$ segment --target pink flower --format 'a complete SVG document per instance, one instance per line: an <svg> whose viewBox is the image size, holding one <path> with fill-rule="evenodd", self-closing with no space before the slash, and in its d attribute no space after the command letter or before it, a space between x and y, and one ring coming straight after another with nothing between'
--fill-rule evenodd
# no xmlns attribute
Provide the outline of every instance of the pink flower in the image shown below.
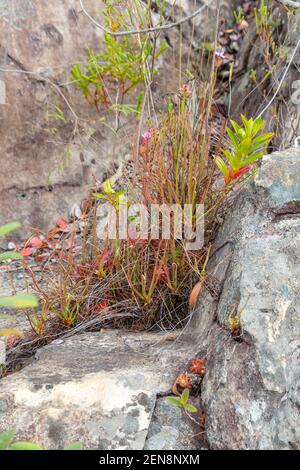
<svg viewBox="0 0 300 470"><path fill-rule="evenodd" d="M188 84L185 84L181 87L180 87L178 91L181 96L187 98L191 98L192 96L192 92L189 87Z"/></svg>
<svg viewBox="0 0 300 470"><path fill-rule="evenodd" d="M151 130L148 130L142 134L141 139L141 145L145 145L148 144L151 138Z"/></svg>

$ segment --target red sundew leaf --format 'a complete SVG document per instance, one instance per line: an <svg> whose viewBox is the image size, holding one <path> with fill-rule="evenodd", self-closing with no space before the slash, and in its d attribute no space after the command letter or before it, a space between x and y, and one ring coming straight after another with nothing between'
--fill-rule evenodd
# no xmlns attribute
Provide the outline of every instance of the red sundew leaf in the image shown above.
<svg viewBox="0 0 300 470"><path fill-rule="evenodd" d="M96 313L100 313L104 310L106 310L109 306L109 302L108 300L104 300L94 305L94 310L95 308Z"/></svg>
<svg viewBox="0 0 300 470"><path fill-rule="evenodd" d="M49 259L50 253L48 252L41 254L35 256L35 261L38 262L42 262L48 259Z"/></svg>
<svg viewBox="0 0 300 470"><path fill-rule="evenodd" d="M176 380L176 384L185 389L186 388L191 388L191 384L190 379L188 375L189 374L184 373L184 374L179 375Z"/></svg>
<svg viewBox="0 0 300 470"><path fill-rule="evenodd" d="M190 372L201 376L203 377L205 374L206 369L205 368L205 359L202 359L196 358L192 360L189 369Z"/></svg>
<svg viewBox="0 0 300 470"><path fill-rule="evenodd" d="M40 238L35 236L36 237L33 237L30 241L31 248L32 247L39 248L43 246L43 242Z"/></svg>
<svg viewBox="0 0 300 470"><path fill-rule="evenodd" d="M30 256L32 255L34 251L33 248L25 248L21 250L20 253L21 255L25 257Z"/></svg>
<svg viewBox="0 0 300 470"><path fill-rule="evenodd" d="M59 228L63 230L67 228L68 224L68 222L62 217L57 220L56 224Z"/></svg>

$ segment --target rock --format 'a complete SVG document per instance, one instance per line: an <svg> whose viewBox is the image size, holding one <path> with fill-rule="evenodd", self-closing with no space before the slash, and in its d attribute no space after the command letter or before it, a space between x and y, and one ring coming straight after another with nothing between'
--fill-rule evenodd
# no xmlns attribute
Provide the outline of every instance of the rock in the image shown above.
<svg viewBox="0 0 300 470"><path fill-rule="evenodd" d="M24 230L13 233L13 239L28 237L28 229L35 226L43 230L54 226L58 216L67 217L74 203L79 205L96 179L102 179L105 172L109 170L112 161L121 159L128 151L124 143L125 135L127 143L131 122L120 131L119 138L114 139L105 126L95 122L98 117L94 107L87 105L81 93L70 84L70 66L84 61L87 47L99 51L100 30L93 25L80 9L79 0L66 0L62 2L33 2L29 0L0 0L0 51L1 55L0 72L0 103L0 119L1 125L0 225L16 219L23 223ZM100 20L98 0L91 0L88 5L89 13ZM57 117L57 108L61 110L61 117ZM103 112L101 117L109 119Z"/></svg>
<svg viewBox="0 0 300 470"><path fill-rule="evenodd" d="M158 342L163 336L153 333L120 333L116 331L105 331L101 333L85 333L52 344L39 350L33 363L17 373L1 380L0 397L0 433L9 428L15 428L19 439L29 439L39 443L47 449L61 449L70 442L79 441L87 448L113 450L143 449L156 401L157 395L168 394L174 378L190 358L192 352L187 344L183 347L178 344L167 348ZM180 414L176 411L170 425L172 431L169 438L167 428L163 430L160 445L166 447L165 437L172 439L173 425L180 422ZM186 428L185 438L194 432ZM176 440L180 442L179 435Z"/></svg>
<svg viewBox="0 0 300 470"><path fill-rule="evenodd" d="M7 249L10 250L16 250L16 248L17 248L15 243L13 242L9 242L7 246Z"/></svg>
<svg viewBox="0 0 300 470"><path fill-rule="evenodd" d="M172 407L166 402L165 398L158 398L149 428L144 450L197 450L201 449L201 430L197 424L192 422L179 408ZM192 403L197 407L199 405L198 400L193 401L192 397L189 402Z"/></svg>
<svg viewBox="0 0 300 470"><path fill-rule="evenodd" d="M251 117L259 115L264 109L263 117L267 124L268 130L275 131L277 135L273 138L272 145L277 149L285 149L294 144L295 139L300 133L299 112L300 108L299 91L299 76L300 54L299 47L296 55L294 52L298 42L300 31L300 9L296 10L292 16L288 18L286 7L279 2L271 1L268 6L270 13L272 10L272 38L279 44L284 44L284 51L275 53L272 60L272 72L269 77L265 76L270 70L270 63L267 67L265 59L266 43L258 34L254 16L250 22L239 52L237 72L232 85L231 104L231 114L234 119L239 119L241 114ZM279 91L278 86L293 55L293 60ZM256 78L255 82L248 71L255 70ZM275 92L277 96L273 99ZM277 120L280 115L280 122Z"/></svg>
<svg viewBox="0 0 300 470"><path fill-rule="evenodd" d="M217 238L209 267L211 275L217 278L222 288L219 301L206 292L200 299L197 310L190 325L190 342L197 341L203 354L207 356L207 371L202 384L202 402L206 415L207 436L210 447L214 449L300 449L300 417L299 413L300 393L299 381L300 373L299 349L300 345L300 186L300 151L296 148L264 157L260 171L253 184L242 190Z"/></svg>

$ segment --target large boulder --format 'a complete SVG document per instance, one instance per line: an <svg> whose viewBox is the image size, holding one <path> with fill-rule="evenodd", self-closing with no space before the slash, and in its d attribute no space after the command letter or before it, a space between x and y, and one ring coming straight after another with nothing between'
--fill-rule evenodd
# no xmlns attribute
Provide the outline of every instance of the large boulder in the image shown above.
<svg viewBox="0 0 300 470"><path fill-rule="evenodd" d="M210 275L221 291L219 298L213 297L209 291L203 292L191 324L189 341L196 341L207 358L207 373L202 384L201 398L206 413L207 439L212 449L300 449L300 417L299 413L300 395L300 362L299 358L300 332L300 149L291 149L264 157L260 171L253 184L242 190L217 238L210 264Z"/></svg>
<svg viewBox="0 0 300 470"><path fill-rule="evenodd" d="M57 340L37 352L35 361L20 372L0 380L0 433L6 429L15 428L20 439L28 439L38 442L48 449L62 448L70 442L80 441L85 448L104 449L143 449L158 395L170 394L170 386L176 375L190 358L192 351L189 346L167 347L162 341L165 336L152 333L122 333L114 331L104 331L100 333L88 333L62 340ZM171 426L163 428L167 432L165 438L169 444L174 440L174 431L178 440L178 431ZM180 429L180 410L175 410L175 415L170 405L166 405L177 422ZM193 427L185 427L184 439L187 441Z"/></svg>

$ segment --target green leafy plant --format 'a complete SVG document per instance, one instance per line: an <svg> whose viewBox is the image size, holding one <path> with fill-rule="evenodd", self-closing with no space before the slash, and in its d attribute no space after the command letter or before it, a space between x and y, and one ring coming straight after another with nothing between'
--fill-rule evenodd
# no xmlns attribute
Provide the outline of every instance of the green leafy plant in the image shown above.
<svg viewBox="0 0 300 470"><path fill-rule="evenodd" d="M26 450L30 451L43 450L43 448L37 444L29 441L14 441L14 438L17 432L13 429L11 429L1 434L0 435L0 451L7 450ZM72 443L63 450L83 450L83 446L79 443Z"/></svg>
<svg viewBox="0 0 300 470"><path fill-rule="evenodd" d="M240 7L238 11L234 11L234 17L237 24L239 25L243 22L245 18L244 15L242 7L241 9Z"/></svg>
<svg viewBox="0 0 300 470"><path fill-rule="evenodd" d="M195 413L198 411L196 407L188 402L189 400L189 389L187 388L185 389L184 389L180 397L177 398L172 396L167 397L167 402L171 405L176 406L181 408L185 411L191 413Z"/></svg>
<svg viewBox="0 0 300 470"><path fill-rule="evenodd" d="M237 122L231 120L232 129L228 128L226 130L233 148L231 150L225 149L223 152L226 158L226 164L222 158L218 156L215 158L216 164L223 175L226 184L228 184L251 169L251 165L261 158L262 158L273 135L273 133L261 133L265 127L265 123L262 118L248 119L241 114L241 118L243 125L239 126Z"/></svg>
<svg viewBox="0 0 300 470"><path fill-rule="evenodd" d="M74 65L71 69L71 78L74 86L80 89L88 102L97 106L102 105L115 111L128 115L129 113L138 114L140 110L141 96L137 97L137 105L123 104L124 97L141 83L150 78L149 73L153 76L158 71L152 66L154 61L166 50L166 43L162 41L160 47L156 48L156 41L152 41L150 34L138 36L131 35L116 37L105 32L102 44L103 52L95 53L92 49L87 49L86 63L84 67L79 64ZM148 21L149 10L138 0L132 6L107 3L103 13L107 27L115 32L122 29L136 28L136 21L142 26ZM148 61L152 65L147 67Z"/></svg>
<svg viewBox="0 0 300 470"><path fill-rule="evenodd" d="M268 6L265 4L265 0L261 0L260 6L258 9L254 7L254 13L256 24L257 30L260 34L261 33L269 29L269 25L271 14L268 9Z"/></svg>

